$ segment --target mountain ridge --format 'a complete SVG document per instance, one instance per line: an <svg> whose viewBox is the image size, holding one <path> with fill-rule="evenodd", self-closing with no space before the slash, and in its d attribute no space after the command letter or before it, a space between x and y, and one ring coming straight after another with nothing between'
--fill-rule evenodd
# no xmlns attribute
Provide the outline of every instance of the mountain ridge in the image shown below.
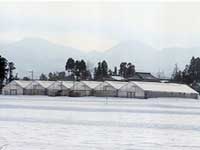
<svg viewBox="0 0 200 150"><path fill-rule="evenodd" d="M27 70L34 70L37 76L42 73L47 73L51 71L63 71L66 62L69 57L76 59L83 59L88 60L94 64L93 66L97 65L98 61L106 60L110 66L108 67L113 70L114 66L119 66L122 61L131 62L136 66L136 70L139 71L151 72L154 74L161 70L165 71L166 75L168 76L172 73L175 63L179 63L177 64L180 65L180 69L184 67L187 63L188 64L192 56L199 56L200 52L198 47L188 48L170 47L172 48L164 48L161 50L156 49L146 44L139 41L132 40L124 41L103 52L96 51L88 52L84 52L78 49L70 47L57 44L44 39L38 38L26 38L19 41L8 44L0 44L0 52L2 56L6 57L9 61L13 61L16 65L17 69L16 71L19 73L20 77L29 75Z"/></svg>

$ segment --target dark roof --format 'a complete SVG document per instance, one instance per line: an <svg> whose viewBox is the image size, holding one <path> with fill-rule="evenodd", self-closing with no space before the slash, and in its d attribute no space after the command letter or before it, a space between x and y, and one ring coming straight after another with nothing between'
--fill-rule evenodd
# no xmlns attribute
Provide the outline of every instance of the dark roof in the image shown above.
<svg viewBox="0 0 200 150"><path fill-rule="evenodd" d="M134 76L127 78L128 80L139 81L141 80L140 76L139 76L136 74L134 74Z"/></svg>
<svg viewBox="0 0 200 150"><path fill-rule="evenodd" d="M152 75L151 73L145 72L135 72L135 75L133 77L129 77L128 80L137 81L152 81L159 82L160 80Z"/></svg>

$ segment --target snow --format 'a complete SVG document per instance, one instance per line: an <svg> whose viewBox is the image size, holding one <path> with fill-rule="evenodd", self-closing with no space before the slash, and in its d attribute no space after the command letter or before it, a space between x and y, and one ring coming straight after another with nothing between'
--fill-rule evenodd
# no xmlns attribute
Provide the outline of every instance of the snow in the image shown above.
<svg viewBox="0 0 200 150"><path fill-rule="evenodd" d="M125 78L120 76L110 76L115 80L120 81L121 80L125 80Z"/></svg>
<svg viewBox="0 0 200 150"><path fill-rule="evenodd" d="M56 81L47 88L49 89L58 89L59 90L65 88L63 89L68 89L72 88L73 84L73 81Z"/></svg>
<svg viewBox="0 0 200 150"><path fill-rule="evenodd" d="M74 82L72 81L61 81L63 85L69 89L73 87Z"/></svg>
<svg viewBox="0 0 200 150"><path fill-rule="evenodd" d="M15 80L16 83L23 88L24 88L30 84L32 82L28 81L20 80Z"/></svg>
<svg viewBox="0 0 200 150"><path fill-rule="evenodd" d="M200 150L200 145L199 139L200 135L200 101L191 99L165 98L152 99L144 100L140 99L110 98L82 97L77 98L65 97L30 96L0 96L0 144L1 150L67 150L89 150L87 149L98 150L105 149L114 150L118 149L123 150L127 149L146 150Z"/></svg>
<svg viewBox="0 0 200 150"><path fill-rule="evenodd" d="M40 84L43 88L47 88L55 82L56 81L46 81L36 80L38 81L34 81Z"/></svg>
<svg viewBox="0 0 200 150"><path fill-rule="evenodd" d="M112 81L104 81L116 89L119 89L128 84L128 82Z"/></svg>
<svg viewBox="0 0 200 150"><path fill-rule="evenodd" d="M96 81L80 81L83 83L89 87L89 88L94 89L96 88L94 87L96 87L102 83L104 82Z"/></svg>
<svg viewBox="0 0 200 150"><path fill-rule="evenodd" d="M168 92L187 93L191 94L189 93L194 93L196 94L197 92L188 86L184 84L167 83L151 82L139 82L133 81L130 83L132 83L143 89L145 91L153 91Z"/></svg>

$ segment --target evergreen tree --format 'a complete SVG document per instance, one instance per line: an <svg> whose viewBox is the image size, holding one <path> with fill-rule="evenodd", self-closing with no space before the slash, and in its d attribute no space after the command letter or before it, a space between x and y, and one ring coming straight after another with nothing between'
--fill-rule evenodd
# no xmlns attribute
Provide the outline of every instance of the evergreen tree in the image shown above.
<svg viewBox="0 0 200 150"><path fill-rule="evenodd" d="M74 72L75 62L73 58L69 58L66 63L65 68L65 70L69 72L71 74Z"/></svg>
<svg viewBox="0 0 200 150"><path fill-rule="evenodd" d="M65 80L66 76L65 78L65 72L64 71L62 72L58 72L57 75L57 79L60 80Z"/></svg>
<svg viewBox="0 0 200 150"><path fill-rule="evenodd" d="M117 67L115 65L113 75L117 76L118 75L117 71Z"/></svg>
<svg viewBox="0 0 200 150"><path fill-rule="evenodd" d="M173 81L177 81L177 78L176 80L178 73L179 69L177 64L176 63L172 74L172 79Z"/></svg>
<svg viewBox="0 0 200 150"><path fill-rule="evenodd" d="M54 81L55 79L54 75L51 71L48 75L48 79L51 81Z"/></svg>
<svg viewBox="0 0 200 150"><path fill-rule="evenodd" d="M73 79L78 80L82 80L91 79L91 74L89 70L87 70L87 66L85 61L83 60L79 60L81 61L77 60L75 61L74 59L70 58L69 58L66 64L65 69L69 71L70 73L71 71L71 75L69 76L73 76Z"/></svg>
<svg viewBox="0 0 200 150"><path fill-rule="evenodd" d="M47 81L48 79L46 75L42 73L39 78L40 80Z"/></svg>
<svg viewBox="0 0 200 150"><path fill-rule="evenodd" d="M1 56L0 57L0 89L2 89L3 83L7 76L8 71L7 67L8 63L7 59Z"/></svg>
<svg viewBox="0 0 200 150"><path fill-rule="evenodd" d="M9 75L8 79L8 83L12 81L13 79L14 81L13 70L17 69L15 68L15 64L13 62L9 62L8 65L8 75Z"/></svg>
<svg viewBox="0 0 200 150"><path fill-rule="evenodd" d="M77 60L75 62L74 72L75 78L76 80L80 80L80 71L81 67L80 62L81 61Z"/></svg>
<svg viewBox="0 0 200 150"><path fill-rule="evenodd" d="M80 68L79 67L80 71L81 72L82 72L86 71L87 67L86 69L86 64L84 60L82 60L79 62Z"/></svg>
<svg viewBox="0 0 200 150"><path fill-rule="evenodd" d="M94 79L97 80L105 80L103 79L109 77L108 72L108 66L106 61L105 60L101 62L98 62L98 66L96 68L95 66L94 73Z"/></svg>
<svg viewBox="0 0 200 150"><path fill-rule="evenodd" d="M126 76L127 70L127 63L126 62L122 62L120 65L120 68L119 72L120 76L125 77L126 79L127 74Z"/></svg>
<svg viewBox="0 0 200 150"><path fill-rule="evenodd" d="M127 64L127 68L126 71L127 69L126 76L127 77L132 77L135 73L135 66L130 63Z"/></svg>
<svg viewBox="0 0 200 150"><path fill-rule="evenodd" d="M22 81L23 80L28 81L32 80L28 77L23 77Z"/></svg>
<svg viewBox="0 0 200 150"><path fill-rule="evenodd" d="M104 77L108 77L108 66L106 61L104 59L102 62L102 66L101 64L102 68L102 76Z"/></svg>
<svg viewBox="0 0 200 150"><path fill-rule="evenodd" d="M120 65L120 69L119 72L120 76L123 76L125 78L132 77L135 73L135 67L132 63L128 62L130 63L124 62L123 61Z"/></svg>
<svg viewBox="0 0 200 150"><path fill-rule="evenodd" d="M112 76L113 74L112 70L110 68L108 71L108 76Z"/></svg>

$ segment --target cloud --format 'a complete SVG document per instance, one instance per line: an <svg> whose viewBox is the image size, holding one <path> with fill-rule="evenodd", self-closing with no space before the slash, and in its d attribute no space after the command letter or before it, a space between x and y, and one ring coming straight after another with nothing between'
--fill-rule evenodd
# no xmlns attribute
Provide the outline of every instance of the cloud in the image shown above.
<svg viewBox="0 0 200 150"><path fill-rule="evenodd" d="M152 44L155 47L161 47L177 45L187 46L199 43L196 39L200 32L200 3L196 2L169 2L171 3L163 2L146 3L132 2L109 2L99 1L97 2L17 2L1 2L0 5L0 33L1 35L0 40L8 41L8 40L12 41L29 36L44 37L58 43L60 43L87 51L107 49L111 46L121 41L133 38Z"/></svg>

